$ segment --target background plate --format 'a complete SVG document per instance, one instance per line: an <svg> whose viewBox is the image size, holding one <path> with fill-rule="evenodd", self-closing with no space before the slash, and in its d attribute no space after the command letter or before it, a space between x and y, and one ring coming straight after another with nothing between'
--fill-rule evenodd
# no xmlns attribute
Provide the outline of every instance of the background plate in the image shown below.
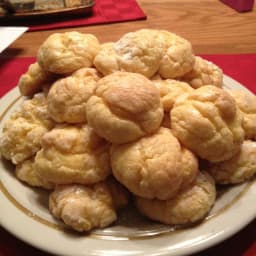
<svg viewBox="0 0 256 256"><path fill-rule="evenodd" d="M40 19L46 17L57 17L55 18L64 17L78 15L87 15L91 13L92 13L92 7L94 6L95 2L94 0L88 0L87 3L79 6L73 7L65 7L56 9L52 9L38 10L36 9L24 12L20 12L1 14L0 12L0 20L3 21L11 21L20 20L24 21L24 19L29 20L35 20Z"/></svg>

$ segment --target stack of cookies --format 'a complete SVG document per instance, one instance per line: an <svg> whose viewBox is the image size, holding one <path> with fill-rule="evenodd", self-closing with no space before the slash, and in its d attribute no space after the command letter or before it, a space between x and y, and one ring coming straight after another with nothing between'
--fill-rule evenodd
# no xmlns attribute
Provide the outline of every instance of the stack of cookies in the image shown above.
<svg viewBox="0 0 256 256"><path fill-rule="evenodd" d="M148 29L143 29L123 35L117 42L100 43L94 35L71 32L53 34L43 42L38 51L37 60L19 80L20 93L26 97L24 103L11 116L5 124L0 141L1 155L16 165L16 177L32 186L38 186L50 190L49 201L49 210L57 218L63 220L66 225L80 232L111 225L118 217L118 210L126 206L129 202L148 218L165 224L178 225L195 223L205 218L216 201L216 184L234 184L244 182L253 177L256 172L256 96L243 91L230 91L223 88L223 75L220 68L206 60L194 55L190 42L168 31Z"/></svg>

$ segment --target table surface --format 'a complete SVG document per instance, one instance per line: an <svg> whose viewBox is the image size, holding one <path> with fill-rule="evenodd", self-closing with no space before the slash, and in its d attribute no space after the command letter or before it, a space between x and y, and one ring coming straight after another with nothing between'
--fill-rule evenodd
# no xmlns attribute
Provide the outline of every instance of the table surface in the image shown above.
<svg viewBox="0 0 256 256"><path fill-rule="evenodd" d="M95 34L101 42L117 40L122 35L126 32L136 30L142 28L148 28L165 29L174 32L190 41L196 54L239 53L256 53L256 6L252 12L239 13L217 0L138 0L137 1L147 15L147 20L120 23L112 24L81 27L65 29L65 31L71 31L75 30L81 32ZM50 34L62 30L49 30L47 31L31 32L27 33L21 37L8 48L3 54L9 56L35 56L38 48L42 41L47 38Z"/></svg>
<svg viewBox="0 0 256 256"><path fill-rule="evenodd" d="M13 57L35 56L39 45L51 34L55 32L76 30L76 31L95 34L101 42L113 41L118 39L124 33L142 28L148 28L165 29L173 32L187 39L192 43L194 51L197 54L256 53L256 6L252 12L239 13L217 0L139 0L137 1L147 16L147 20L101 25L63 29L34 32L27 32L17 40L2 53L2 56ZM197 255L204 256L219 255L246 256L256 256L256 238L255 240L256 220L233 237L222 243ZM5 248L13 246L13 242L20 252L14 253L13 249L2 251L0 245L0 255L10 256L13 255L48 255L33 248L16 239L3 230L0 230L0 243L6 243Z"/></svg>

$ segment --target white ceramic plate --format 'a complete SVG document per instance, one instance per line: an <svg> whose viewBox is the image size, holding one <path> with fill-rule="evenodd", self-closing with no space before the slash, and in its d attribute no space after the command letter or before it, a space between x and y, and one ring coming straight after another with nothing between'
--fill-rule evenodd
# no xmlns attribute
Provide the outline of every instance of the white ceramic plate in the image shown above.
<svg viewBox="0 0 256 256"><path fill-rule="evenodd" d="M256 184L255 180L232 188L222 193L207 219L201 223L192 227L176 230L172 227L151 222L145 220L132 211L125 211L121 214L120 221L113 226L102 230L96 230L90 234L78 234L65 230L61 223L56 222L47 210L47 193L39 189L33 189L19 182L13 175L12 166L5 161L1 159L0 168L0 223L3 227L22 240L36 247L54 254L76 256L94 256L98 255L111 256L117 256L124 255L128 256L161 255L189 255L209 247L229 237L240 230L256 217L256 206L255 202L256 194ZM17 87L1 99L0 108L1 114L0 127L1 131L3 124L13 110L22 102L23 98L19 97L19 93ZM237 82L225 76L224 83L226 87L247 90Z"/></svg>

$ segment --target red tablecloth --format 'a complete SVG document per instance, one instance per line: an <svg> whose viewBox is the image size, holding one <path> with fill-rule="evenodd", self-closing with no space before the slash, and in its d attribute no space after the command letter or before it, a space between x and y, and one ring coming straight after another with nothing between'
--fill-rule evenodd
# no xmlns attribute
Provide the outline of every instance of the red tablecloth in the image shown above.
<svg viewBox="0 0 256 256"><path fill-rule="evenodd" d="M1 22L1 25L6 25L25 26L29 27L29 31L34 31L54 29L59 28L76 27L88 25L102 24L127 21L135 20L146 19L146 16L135 0L127 0L123 1L117 0L96 0L91 15L86 14L82 16L81 15L71 16L67 16L63 15L60 17L51 17L25 20L11 21Z"/></svg>
<svg viewBox="0 0 256 256"><path fill-rule="evenodd" d="M253 92L256 93L256 54L248 54L244 55L203 55L201 56L215 63L221 67L225 73L241 83ZM256 220L255 220L238 233L229 239L219 244L200 253L196 254L198 256L228 256L226 255L235 256L256 256ZM0 96L2 96L16 85L20 75L26 71L29 64L34 62L36 58L22 58L6 59L0 58ZM0 229L0 256L45 256L49 255L34 248L22 242L2 229ZM1 202L0 204L0 212L1 210Z"/></svg>

